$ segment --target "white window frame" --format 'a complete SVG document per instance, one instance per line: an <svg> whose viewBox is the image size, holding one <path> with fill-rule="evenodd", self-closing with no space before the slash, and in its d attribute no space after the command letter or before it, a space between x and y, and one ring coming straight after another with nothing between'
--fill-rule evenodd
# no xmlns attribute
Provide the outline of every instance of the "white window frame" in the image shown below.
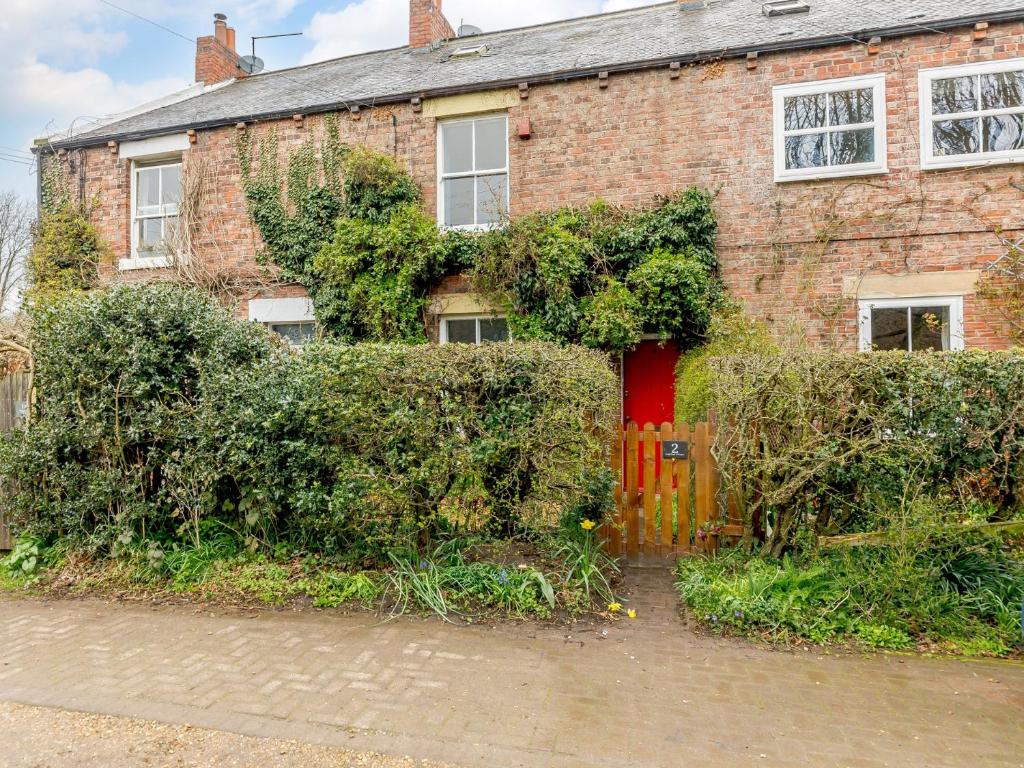
<svg viewBox="0 0 1024 768"><path fill-rule="evenodd" d="M478 189L479 177L504 173L506 178L505 200L507 205L511 206L510 181L510 160L508 116L507 112L481 114L437 121L437 217L438 225L443 228L470 231L484 231L500 225L495 223L479 224ZM444 132L443 126L464 123L472 123L497 118L503 118L505 127L505 164L503 169L498 168L482 170L476 169L467 172L446 174L443 172ZM445 225L445 208L444 187L447 179L474 178L474 225ZM475 144L476 138L476 131L474 126L473 135L473 145L470 150L474 166L476 162Z"/></svg>
<svg viewBox="0 0 1024 768"><path fill-rule="evenodd" d="M480 338L481 334L480 325L480 320L505 320L507 325L507 315L500 314L460 314L442 315L440 318L439 340L441 344L449 344L447 324L449 320L463 321L464 320L474 320L476 329L476 339L475 344L478 346L483 343Z"/></svg>
<svg viewBox="0 0 1024 768"><path fill-rule="evenodd" d="M1024 57L967 65L924 69L919 72L919 97L921 164L924 170L982 166L1024 162L1024 150L1014 150L943 156L935 156L934 151L933 122L940 121L1020 113L1024 113L1024 108L981 110L937 116L932 113L932 85L933 81L962 77L1020 71L1024 70Z"/></svg>
<svg viewBox="0 0 1024 768"><path fill-rule="evenodd" d="M884 174L888 172L886 93L886 79L884 74L775 86L773 90L774 177L777 183L843 177ZM791 136L867 129L874 128L875 161L863 163L812 168L786 169L785 139ZM873 122L867 123L786 131L785 126L785 99L789 98L864 89L872 88L873 100Z"/></svg>
<svg viewBox="0 0 1024 768"><path fill-rule="evenodd" d="M316 323L311 299L304 297L291 297L289 298L263 298L251 299L248 303L248 316L250 321L259 323L273 331L273 326L288 325L313 324L316 331Z"/></svg>
<svg viewBox="0 0 1024 768"><path fill-rule="evenodd" d="M964 303L963 296L920 296L916 297L877 299L859 299L859 347L862 352L873 352L871 313L873 309L911 309L919 307L928 307L941 306L949 308L949 351L961 351L965 350L964 331ZM912 339L908 338L908 344L912 344Z"/></svg>
<svg viewBox="0 0 1024 768"><path fill-rule="evenodd" d="M162 209L160 214L140 216L137 209L138 176L141 171L177 166L183 170L183 156L177 155L163 158L140 158L131 161L130 197L131 257L119 260L119 268L123 271L141 269L171 267L175 255L169 254L154 256L141 256L139 250L139 239L138 222L144 219L157 218L163 220L169 217L179 217L180 206L174 206L174 213ZM169 207L162 204L161 208Z"/></svg>

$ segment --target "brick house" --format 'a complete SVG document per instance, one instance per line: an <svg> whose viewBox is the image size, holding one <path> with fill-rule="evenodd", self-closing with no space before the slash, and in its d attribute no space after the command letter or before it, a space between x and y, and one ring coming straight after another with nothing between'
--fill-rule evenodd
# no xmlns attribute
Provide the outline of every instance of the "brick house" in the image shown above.
<svg viewBox="0 0 1024 768"><path fill-rule="evenodd" d="M167 262L146 249L167 227L182 163L201 158L215 183L202 212L206 226L194 252L241 268L253 262L260 240L248 217L235 150L237 132L277 130L283 152L318 131L323 114L337 113L343 140L392 154L408 168L441 226L485 227L499 211L515 215L600 198L630 206L693 184L715 190L720 229L718 252L727 289L752 313L775 325L798 324L813 340L848 348L1000 348L1009 344L998 310L975 294L979 276L1024 230L1024 226L1024 6L1014 0L773 0L691 0L501 32L458 36L442 15L441 0L410 0L410 46L250 76L239 69L233 31L218 14L214 35L197 40L196 86L180 97L49 145L80 179L82 196L100 200L95 220L117 257L105 270L130 278L158 274ZM438 338L473 341L503 334L500 320L456 280L437 289ZM308 331L312 315L300 286L281 286L252 298L240 311L297 337ZM637 350L632 368L671 371L653 348Z"/></svg>

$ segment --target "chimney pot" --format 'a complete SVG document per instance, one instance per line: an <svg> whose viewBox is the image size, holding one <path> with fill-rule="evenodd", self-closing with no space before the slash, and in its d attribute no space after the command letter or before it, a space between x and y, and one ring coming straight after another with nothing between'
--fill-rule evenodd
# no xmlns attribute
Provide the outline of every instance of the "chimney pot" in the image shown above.
<svg viewBox="0 0 1024 768"><path fill-rule="evenodd" d="M227 26L225 13L215 13L214 18L214 34L200 37L196 40L195 73L195 82L209 85L247 76L238 66L239 57L235 48L236 34L234 29Z"/></svg>

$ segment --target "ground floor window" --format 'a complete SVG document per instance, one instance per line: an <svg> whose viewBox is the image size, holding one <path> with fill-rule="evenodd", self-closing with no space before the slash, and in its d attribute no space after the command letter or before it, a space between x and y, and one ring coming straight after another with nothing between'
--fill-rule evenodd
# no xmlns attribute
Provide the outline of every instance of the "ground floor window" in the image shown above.
<svg viewBox="0 0 1024 768"><path fill-rule="evenodd" d="M316 327L311 301L307 298L280 298L254 299L250 301L248 309L249 319L262 324L294 346L300 346L315 339Z"/></svg>
<svg viewBox="0 0 1024 768"><path fill-rule="evenodd" d="M506 318L501 316L460 316L442 318L440 339L441 343L456 343L479 344L487 342L500 342L509 340L509 332Z"/></svg>
<svg viewBox="0 0 1024 768"><path fill-rule="evenodd" d="M302 321L298 322L290 322L268 323L267 326L271 331L279 335L293 346L300 346L314 340L316 327L314 322L308 321Z"/></svg>
<svg viewBox="0 0 1024 768"><path fill-rule="evenodd" d="M964 346L963 331L963 300L961 296L949 297L932 297L866 300L860 301L860 350L865 351L879 350L938 351L962 350Z"/></svg>

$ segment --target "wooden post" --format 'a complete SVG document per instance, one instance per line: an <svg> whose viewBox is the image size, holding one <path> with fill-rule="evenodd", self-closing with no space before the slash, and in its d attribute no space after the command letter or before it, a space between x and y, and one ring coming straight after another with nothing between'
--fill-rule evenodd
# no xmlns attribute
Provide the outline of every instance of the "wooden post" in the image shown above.
<svg viewBox="0 0 1024 768"><path fill-rule="evenodd" d="M676 548L682 552L689 552L691 548L690 530L691 524L691 459L676 462L676 479L678 506L678 530ZM677 431L677 439L682 441L691 442L690 428L688 424L682 424Z"/></svg>
<svg viewBox="0 0 1024 768"><path fill-rule="evenodd" d="M657 550L656 506L657 484L656 477L656 435L654 425L649 422L644 425L643 460L643 480L644 537L643 550L644 554L651 555L655 554Z"/></svg>
<svg viewBox="0 0 1024 768"><path fill-rule="evenodd" d="M610 462L615 478L613 494L615 506L610 524L606 525L604 538L608 542L607 546L610 554L617 555L621 554L621 546L622 542L621 527L624 519L623 498L623 441L625 436L621 427L616 427L614 434Z"/></svg>
<svg viewBox="0 0 1024 768"><path fill-rule="evenodd" d="M638 476L639 466L639 442L638 425L634 422L630 422L627 428L626 437L626 495L627 535L626 550L628 555L635 557L639 555L639 517L638 513L639 501L639 480Z"/></svg>
<svg viewBox="0 0 1024 768"><path fill-rule="evenodd" d="M695 463L695 523L697 531L697 538L695 543L699 548L707 550L707 539L701 539L701 531L709 519L709 513L710 507L708 495L708 488L710 487L709 474L708 425L706 422L700 422L696 425L692 459Z"/></svg>
<svg viewBox="0 0 1024 768"><path fill-rule="evenodd" d="M673 551L672 527L673 521L673 477L676 460L670 460L662 459L660 470L660 494L661 523L660 538L658 545L658 554L664 556L670 555ZM665 421L661 426L660 434L661 444L674 439L673 426Z"/></svg>

